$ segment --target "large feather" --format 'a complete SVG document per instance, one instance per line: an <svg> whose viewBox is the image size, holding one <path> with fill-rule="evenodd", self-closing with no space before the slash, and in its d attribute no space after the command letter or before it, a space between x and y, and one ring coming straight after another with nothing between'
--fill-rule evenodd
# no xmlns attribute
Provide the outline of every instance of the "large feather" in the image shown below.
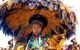
<svg viewBox="0 0 80 50"><path fill-rule="evenodd" d="M31 31L29 24L29 19L32 15L37 14L38 14L42 15L46 17L48 21L48 23L47 27L43 30L43 35L44 33L47 34L51 33L54 34L63 34L63 32L68 39L72 34L76 33L75 32L76 18L74 12L67 6L66 8L66 5L65 5L60 2L60 4L57 4L57 2L53 3L59 6L58 8L60 8L56 11L57 10L53 10L55 9L51 7L39 6L38 6L32 9L29 8L27 4L25 7L25 4L22 10L20 7L21 5L20 4L16 5L13 6L13 10L9 11L6 12L8 13L4 12L4 13L0 15L0 19L1 23L0 24L0 28L4 28L3 29L4 34L14 36L14 37L19 35L23 35L25 32L29 32L25 34L26 37L28 33L29 34ZM65 12L66 17L63 17L63 16ZM53 32L55 33L52 33Z"/></svg>

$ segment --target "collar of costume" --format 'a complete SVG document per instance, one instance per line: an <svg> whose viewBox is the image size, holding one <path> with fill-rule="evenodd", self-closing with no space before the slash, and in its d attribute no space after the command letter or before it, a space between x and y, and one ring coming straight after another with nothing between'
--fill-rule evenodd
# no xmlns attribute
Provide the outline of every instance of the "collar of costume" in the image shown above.
<svg viewBox="0 0 80 50"><path fill-rule="evenodd" d="M39 38L42 34L41 33L37 35L33 34L31 35L35 38Z"/></svg>

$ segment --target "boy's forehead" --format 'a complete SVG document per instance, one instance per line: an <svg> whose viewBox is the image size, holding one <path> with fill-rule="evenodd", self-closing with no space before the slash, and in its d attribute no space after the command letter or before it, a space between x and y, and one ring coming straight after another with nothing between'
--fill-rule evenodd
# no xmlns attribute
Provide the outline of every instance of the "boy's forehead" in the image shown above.
<svg viewBox="0 0 80 50"><path fill-rule="evenodd" d="M33 23L32 26L34 25L39 26L43 26L39 23Z"/></svg>

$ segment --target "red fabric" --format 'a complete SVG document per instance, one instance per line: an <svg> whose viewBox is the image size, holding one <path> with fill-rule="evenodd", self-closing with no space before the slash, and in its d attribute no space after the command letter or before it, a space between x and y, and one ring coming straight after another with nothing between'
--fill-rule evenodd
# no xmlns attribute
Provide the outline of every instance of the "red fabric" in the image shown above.
<svg viewBox="0 0 80 50"><path fill-rule="evenodd" d="M39 38L39 36L35 35L34 38Z"/></svg>

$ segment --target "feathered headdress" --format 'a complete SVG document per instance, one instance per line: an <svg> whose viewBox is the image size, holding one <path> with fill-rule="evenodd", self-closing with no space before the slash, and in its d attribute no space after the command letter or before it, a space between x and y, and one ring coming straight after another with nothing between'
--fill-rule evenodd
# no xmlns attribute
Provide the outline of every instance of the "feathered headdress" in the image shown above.
<svg viewBox="0 0 80 50"><path fill-rule="evenodd" d="M75 13L69 8L71 7L67 7L69 6L63 4L62 2L58 1L51 0L47 0L43 1L45 0L41 0L33 1L35 0L29 1L29 0L25 2L24 2L20 5L21 4L16 4L16 6L14 2L14 4L11 8L11 9L7 11L7 8L6 7L4 4L2 10L1 8L0 19L0 29L3 29L3 33L6 35L10 35L14 37L19 36L17 35L25 36L23 35L27 36L31 31L29 23L29 19L35 14L39 14L43 16L47 19L48 23L46 27L45 28L42 33L45 34L59 35L63 35L64 37L68 39L71 35L75 33L76 20ZM22 8L21 10L21 6L22 4ZM6 11L2 11L5 10L6 10Z"/></svg>
<svg viewBox="0 0 80 50"><path fill-rule="evenodd" d="M48 21L48 25L46 27L43 32L45 33L49 33L54 32L51 34L65 34L66 37L70 36L71 34L75 33L76 18L74 12L67 6L62 3L63 2L57 1L52 1L54 2L49 1L45 0L47 1L26 1L27 3L27 5L23 5L23 9L20 9L20 4L12 6L13 8L13 10L11 10L7 11L7 10L6 5L3 5L2 9L1 10L2 15L1 13L0 17L0 28L4 28L3 29L4 34L15 36L17 36L19 34L24 34L24 32L29 32L30 28L29 27L29 18L35 14L39 14L45 16L46 17ZM6 10L6 11L2 11L5 10Z"/></svg>

